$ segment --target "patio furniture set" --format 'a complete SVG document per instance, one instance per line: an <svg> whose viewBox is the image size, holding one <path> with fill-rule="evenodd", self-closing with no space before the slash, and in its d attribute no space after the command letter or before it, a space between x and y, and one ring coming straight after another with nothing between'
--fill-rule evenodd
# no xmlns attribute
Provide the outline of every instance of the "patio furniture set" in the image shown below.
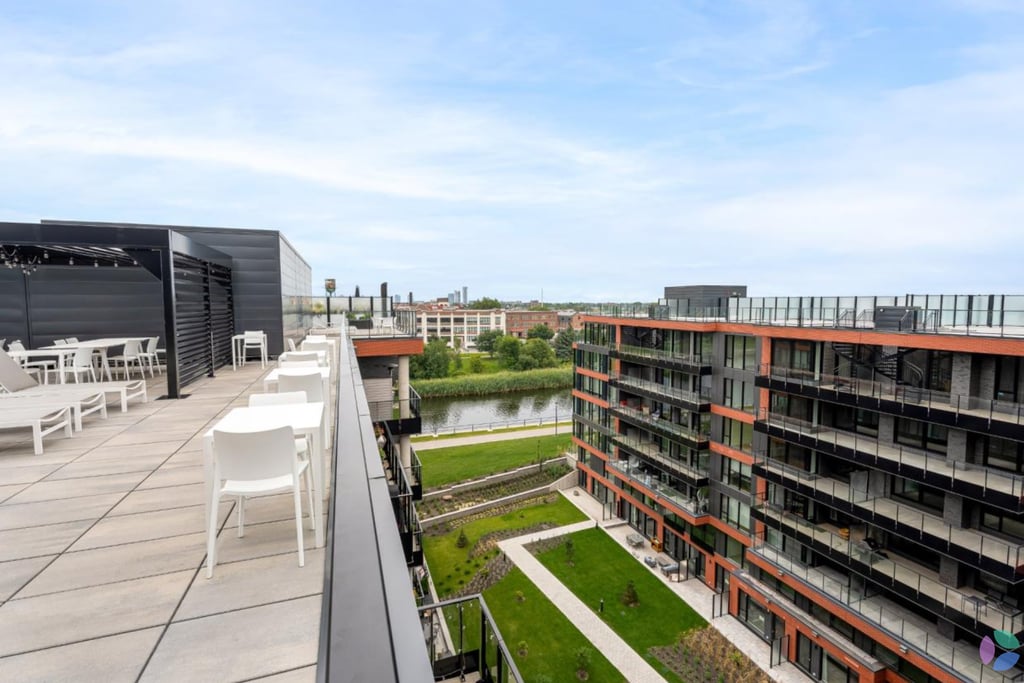
<svg viewBox="0 0 1024 683"><path fill-rule="evenodd" d="M337 346L324 338L307 337L303 342L303 351L294 350L279 355L278 366L263 379L266 393L250 395L248 406L233 409L204 434L203 442L207 537L207 578L212 578L217 559L217 526L221 498L237 499L239 539L244 536L245 502L248 497L290 491L294 499L295 519L299 567L304 566L303 519L301 487L305 486L308 511L316 547L324 546L323 503L326 492L326 452L331 440L327 417L330 400L330 381ZM266 367L266 335L259 331L236 336L234 367L244 366L248 349L259 350L261 367Z"/></svg>

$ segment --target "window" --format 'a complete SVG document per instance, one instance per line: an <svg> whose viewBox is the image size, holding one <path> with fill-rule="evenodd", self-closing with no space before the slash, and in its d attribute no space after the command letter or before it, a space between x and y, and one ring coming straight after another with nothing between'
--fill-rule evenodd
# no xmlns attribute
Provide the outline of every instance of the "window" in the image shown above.
<svg viewBox="0 0 1024 683"><path fill-rule="evenodd" d="M750 451L752 447L753 426L744 422L722 417L723 428L722 435L722 444L738 450Z"/></svg>
<svg viewBox="0 0 1024 683"><path fill-rule="evenodd" d="M984 507L981 520L981 526L1015 538L1024 540L1024 520L1018 516L1014 516L994 508Z"/></svg>
<svg viewBox="0 0 1024 683"><path fill-rule="evenodd" d="M772 366L811 373L815 370L815 348L811 342L798 340L775 340L771 346L772 358Z"/></svg>
<svg viewBox="0 0 1024 683"><path fill-rule="evenodd" d="M750 506L738 500L722 494L720 500L721 505L720 518L740 530L746 532L750 531Z"/></svg>
<svg viewBox="0 0 1024 683"><path fill-rule="evenodd" d="M1016 472L1024 472L1024 443L1014 441L991 436L986 436L983 445L983 464L990 467Z"/></svg>
<svg viewBox="0 0 1024 683"><path fill-rule="evenodd" d="M754 403L754 388L753 383L725 378L724 383L723 404L728 407L748 412L753 414L755 412Z"/></svg>
<svg viewBox="0 0 1024 683"><path fill-rule="evenodd" d="M922 483L899 477L894 477L893 486L893 495L921 506L928 508L941 514L944 508L944 493L940 490Z"/></svg>
<svg viewBox="0 0 1024 683"><path fill-rule="evenodd" d="M766 609L755 601L751 599L747 593L741 591L739 595L738 618L752 630L762 638L766 640L770 640L771 636L769 624L769 615Z"/></svg>
<svg viewBox="0 0 1024 683"><path fill-rule="evenodd" d="M947 451L948 435L948 429L944 426L906 418L896 418L895 433L895 441L903 445L943 453Z"/></svg>
<svg viewBox="0 0 1024 683"><path fill-rule="evenodd" d="M752 337L737 335L725 335L725 363L726 367L751 370L756 369L756 340Z"/></svg>
<svg viewBox="0 0 1024 683"><path fill-rule="evenodd" d="M997 361L995 394L994 395L995 400L1018 403L1022 360L1018 357L1000 356Z"/></svg>
<svg viewBox="0 0 1024 683"><path fill-rule="evenodd" d="M731 458L723 458L724 467L723 480L733 487L749 493L751 490L751 466L740 462Z"/></svg>

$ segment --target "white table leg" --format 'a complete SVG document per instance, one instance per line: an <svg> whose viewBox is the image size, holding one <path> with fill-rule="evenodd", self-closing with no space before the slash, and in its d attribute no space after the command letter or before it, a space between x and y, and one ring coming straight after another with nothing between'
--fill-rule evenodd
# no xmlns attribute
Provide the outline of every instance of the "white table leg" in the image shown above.
<svg viewBox="0 0 1024 683"><path fill-rule="evenodd" d="M322 429L312 429L311 442L311 460L313 484L313 513L315 543L315 547L319 548L324 546L323 510L323 502L325 489L324 482L324 462L325 454L321 434Z"/></svg>

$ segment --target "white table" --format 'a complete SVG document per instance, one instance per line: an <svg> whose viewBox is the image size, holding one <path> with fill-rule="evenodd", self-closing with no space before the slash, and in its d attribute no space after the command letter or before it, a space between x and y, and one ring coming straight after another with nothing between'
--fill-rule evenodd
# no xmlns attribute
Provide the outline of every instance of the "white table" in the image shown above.
<svg viewBox="0 0 1024 683"><path fill-rule="evenodd" d="M324 547L324 531L322 523L323 500L326 493L325 480L325 451L321 436L324 411L324 404L320 402L310 403L234 408L203 435L203 456L205 489L205 521L209 524L210 506L214 489L213 468L214 430L234 431L271 429L290 425L297 436L309 436L311 440L310 461L313 483L313 512L315 547Z"/></svg>
<svg viewBox="0 0 1024 683"><path fill-rule="evenodd" d="M244 360L245 351L244 346L246 335L244 334L237 334L232 336L231 341L232 360L233 370L237 370L238 365L240 360ZM265 368L267 364L267 349L268 345L267 334L263 333L262 337L261 354L261 368Z"/></svg>
<svg viewBox="0 0 1024 683"><path fill-rule="evenodd" d="M264 392L269 393L278 391L277 387L279 375L283 372L286 374L312 374L311 371L315 370L319 371L322 384L322 396L326 399L323 403L324 416L323 427L323 439L326 444L329 438L328 408L330 399L330 385L331 369L327 367L314 368L310 367L304 367L300 368L274 368L264 379Z"/></svg>
<svg viewBox="0 0 1024 683"><path fill-rule="evenodd" d="M107 353L110 348L123 346L128 342L136 341L142 343L147 341L149 337L123 337L121 338L102 338L68 343L64 345L56 345L41 347L49 352L69 351L73 352L79 349L86 348L100 352L101 364L101 376L105 372L108 381L113 381L112 373L109 365ZM64 371L60 370L61 383L65 382Z"/></svg>

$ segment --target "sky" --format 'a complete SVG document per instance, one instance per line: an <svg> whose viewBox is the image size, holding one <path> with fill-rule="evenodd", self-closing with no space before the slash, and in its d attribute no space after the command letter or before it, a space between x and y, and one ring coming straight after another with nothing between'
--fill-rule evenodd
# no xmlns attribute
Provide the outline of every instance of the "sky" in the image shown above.
<svg viewBox="0 0 1024 683"><path fill-rule="evenodd" d="M427 300L467 286L472 299L571 301L652 301L670 284L746 284L751 295L896 295L908 293L1024 293L1024 0L713 0L620 2L552 0L262 2L258 0L0 2L0 221L80 220L279 229L312 266L315 293L333 276L340 292L373 292L386 280L391 292Z"/></svg>

